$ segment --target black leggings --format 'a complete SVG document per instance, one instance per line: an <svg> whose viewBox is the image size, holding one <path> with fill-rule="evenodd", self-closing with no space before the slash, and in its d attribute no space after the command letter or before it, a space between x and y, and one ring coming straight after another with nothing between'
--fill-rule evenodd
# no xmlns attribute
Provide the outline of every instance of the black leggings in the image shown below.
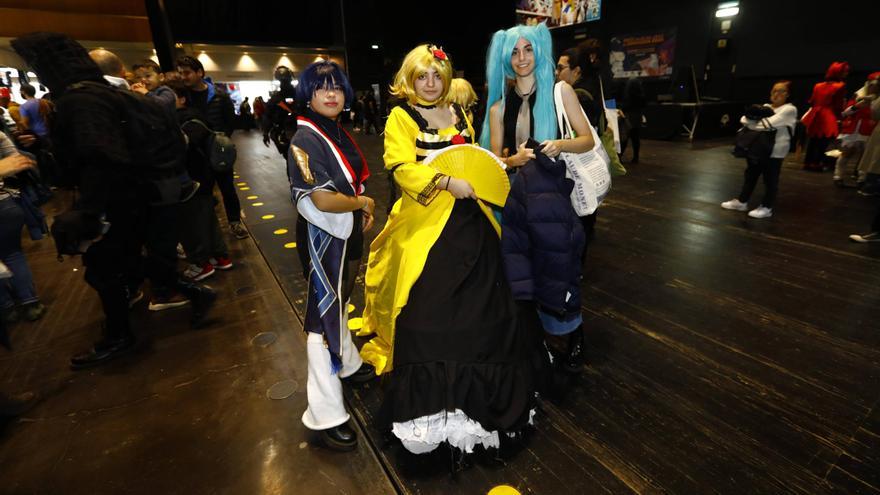
<svg viewBox="0 0 880 495"><path fill-rule="evenodd" d="M745 171L743 187L738 198L742 203L747 203L752 193L756 186L759 177L763 176L765 187L765 194L763 199L761 205L771 209L774 205L778 189L778 185L782 162L782 158L766 158L757 160L749 158L747 161L747 167Z"/></svg>
<svg viewBox="0 0 880 495"><path fill-rule="evenodd" d="M829 137L811 137L808 141L805 152L805 158L804 162L807 167L817 167L821 165L827 165L833 162L834 159L826 156L825 153L833 138Z"/></svg>
<svg viewBox="0 0 880 495"><path fill-rule="evenodd" d="M223 203L227 219L229 223L239 222L241 218L241 206L234 183L233 170L221 173L215 172L215 179L223 199Z"/></svg>
<svg viewBox="0 0 880 495"><path fill-rule="evenodd" d="M632 141L633 155L633 161L637 162L639 161L640 145L640 125L636 125L629 129L627 138L621 145L621 149L620 156L622 157L626 149L629 142Z"/></svg>

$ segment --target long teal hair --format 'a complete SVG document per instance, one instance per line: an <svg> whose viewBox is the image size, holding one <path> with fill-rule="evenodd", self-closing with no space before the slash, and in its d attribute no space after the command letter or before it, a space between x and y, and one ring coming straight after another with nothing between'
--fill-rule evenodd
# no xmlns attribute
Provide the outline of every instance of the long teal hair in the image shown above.
<svg viewBox="0 0 880 495"><path fill-rule="evenodd" d="M535 104L532 114L534 123L531 136L539 142L557 138L557 124L553 96L553 90L555 82L555 69L552 50L552 39L546 24L542 23L535 26L519 25L506 30L499 30L493 35L487 56L487 67L486 72L488 87L488 95L486 103L486 112L480 137L480 145L486 149L491 149L490 124L489 112L491 107L496 101L504 99L507 79L515 79L516 76L511 64L511 58L515 45L521 37L532 43L535 59L535 73L537 92ZM504 106L502 101L502 112Z"/></svg>

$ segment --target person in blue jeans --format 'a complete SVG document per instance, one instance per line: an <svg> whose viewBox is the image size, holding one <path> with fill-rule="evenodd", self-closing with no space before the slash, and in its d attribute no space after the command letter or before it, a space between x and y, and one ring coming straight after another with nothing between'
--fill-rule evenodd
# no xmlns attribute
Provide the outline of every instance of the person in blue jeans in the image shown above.
<svg viewBox="0 0 880 495"><path fill-rule="evenodd" d="M24 212L13 197L16 192L5 187L3 177L15 174L34 165L31 160L17 153L13 144L5 135L0 135L0 199L0 259L12 273L12 278L0 280L0 314L4 323L16 322L21 316L30 321L35 321L45 315L46 309L40 302L36 293L31 272L21 246L21 234L25 221ZM16 299L20 306L16 308Z"/></svg>

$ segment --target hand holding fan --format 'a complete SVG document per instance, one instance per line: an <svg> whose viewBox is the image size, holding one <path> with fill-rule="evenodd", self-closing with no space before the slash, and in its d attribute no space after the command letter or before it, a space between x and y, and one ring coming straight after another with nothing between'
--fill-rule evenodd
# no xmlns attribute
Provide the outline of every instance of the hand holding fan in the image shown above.
<svg viewBox="0 0 880 495"><path fill-rule="evenodd" d="M471 185L478 198L503 208L510 189L510 183L505 170L505 165L492 153L475 145L467 144L449 146L432 153L424 160L423 164L427 165L446 175L456 178L467 180Z"/></svg>

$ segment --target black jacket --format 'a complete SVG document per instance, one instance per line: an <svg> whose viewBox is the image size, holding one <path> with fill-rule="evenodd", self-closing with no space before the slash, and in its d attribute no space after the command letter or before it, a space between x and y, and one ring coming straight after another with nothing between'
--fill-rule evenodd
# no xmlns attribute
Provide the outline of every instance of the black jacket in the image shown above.
<svg viewBox="0 0 880 495"><path fill-rule="evenodd" d="M213 83L210 78L205 78L205 82L208 87L205 91L204 98L195 96L195 92L190 92L191 97L188 99L188 103L193 107L201 111L211 128L231 136L235 127L235 116L234 107L230 97L225 92L217 91Z"/></svg>
<svg viewBox="0 0 880 495"><path fill-rule="evenodd" d="M571 204L570 196L574 183L565 177L565 164L560 160L556 162L536 150L536 159L530 161L519 170L503 210L502 251L506 273L515 299L521 301L535 301L547 312L562 316L580 313L580 302L582 268L581 257L585 244L585 236L582 224Z"/></svg>

